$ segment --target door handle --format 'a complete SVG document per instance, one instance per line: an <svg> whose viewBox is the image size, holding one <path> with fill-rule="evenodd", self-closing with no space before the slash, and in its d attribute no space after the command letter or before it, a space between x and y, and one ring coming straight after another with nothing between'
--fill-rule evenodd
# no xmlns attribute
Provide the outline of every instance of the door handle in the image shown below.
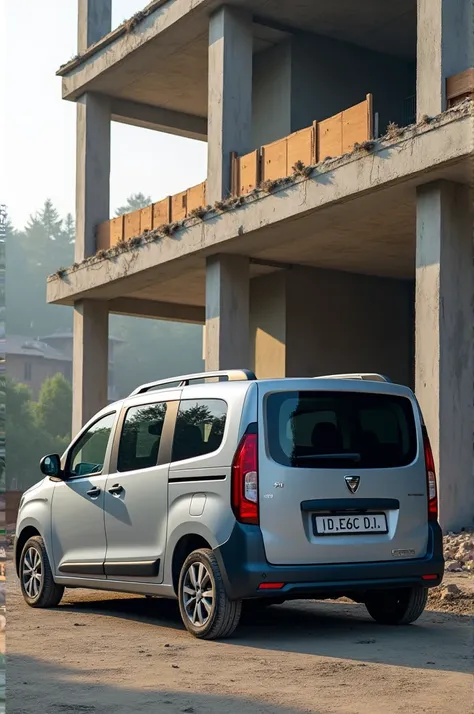
<svg viewBox="0 0 474 714"><path fill-rule="evenodd" d="M122 486L119 484L115 484L114 486L109 489L108 490L109 493L115 496L119 496L124 490Z"/></svg>
<svg viewBox="0 0 474 714"><path fill-rule="evenodd" d="M93 487L93 488L88 491L87 490L87 495L91 497L95 497L99 495L101 491L101 489L97 487Z"/></svg>

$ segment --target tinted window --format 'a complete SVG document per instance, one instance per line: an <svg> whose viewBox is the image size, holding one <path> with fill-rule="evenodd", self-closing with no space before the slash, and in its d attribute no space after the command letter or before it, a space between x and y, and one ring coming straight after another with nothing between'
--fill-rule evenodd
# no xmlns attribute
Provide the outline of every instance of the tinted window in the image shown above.
<svg viewBox="0 0 474 714"><path fill-rule="evenodd" d="M269 395L266 402L267 432L270 455L276 462L289 466L303 468L388 468L406 466L414 460L417 449L416 430L412 406L409 400L403 397L378 394L331 392L307 392L276 393Z"/></svg>
<svg viewBox="0 0 474 714"><path fill-rule="evenodd" d="M70 454L69 460L70 468L69 468L71 476L83 476L100 473L103 468L108 443L115 418L115 413L106 416L100 419L87 430L73 448Z"/></svg>
<svg viewBox="0 0 474 714"><path fill-rule="evenodd" d="M227 411L227 404L221 400L182 400L178 412L173 445L172 462L191 458L214 452L220 447L223 438Z"/></svg>
<svg viewBox="0 0 474 714"><path fill-rule="evenodd" d="M120 472L150 468L157 465L159 447L166 411L166 402L129 408L126 414L120 440L117 467Z"/></svg>

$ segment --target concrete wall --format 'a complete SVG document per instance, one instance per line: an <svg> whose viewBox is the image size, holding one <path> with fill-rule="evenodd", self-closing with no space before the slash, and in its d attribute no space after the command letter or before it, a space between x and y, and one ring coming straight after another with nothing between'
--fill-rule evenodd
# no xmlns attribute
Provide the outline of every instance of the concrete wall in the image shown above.
<svg viewBox="0 0 474 714"><path fill-rule="evenodd" d="M289 284L287 310L287 376L316 376L324 374L351 372L380 372L395 381L412 387L414 379L413 366L414 301L413 284L409 282L324 270L296 269L289 273Z"/></svg>
<svg viewBox="0 0 474 714"><path fill-rule="evenodd" d="M407 121L405 103L407 98L414 95L416 90L416 71L413 63L325 37L305 34L296 36L254 56L253 71L253 116L252 139L254 148L278 139L311 124L315 120L322 120L364 100L367 93L372 93L374 98L374 110L379 112L380 132L384 133L387 125L391 120L402 126Z"/></svg>
<svg viewBox="0 0 474 714"><path fill-rule="evenodd" d="M291 61L292 45L289 40L259 53L254 56L253 66L252 127L252 140L254 148L281 138L291 133Z"/></svg>
<svg viewBox="0 0 474 714"><path fill-rule="evenodd" d="M286 331L287 271L280 271L250 280L250 344L251 368L259 378L275 378L284 377L286 373Z"/></svg>
<svg viewBox="0 0 474 714"><path fill-rule="evenodd" d="M395 381L414 387L414 287L412 282L373 277L327 270L295 267L291 269L252 279L250 290L250 322L252 366L259 378L309 376L350 372L380 372Z"/></svg>
<svg viewBox="0 0 474 714"><path fill-rule="evenodd" d="M366 94L372 93L374 98L374 110L379 112L381 134L391 120L402 126L404 122L404 100L415 93L416 79L415 64L396 58L322 36L294 37L292 51L292 130L295 131L311 124L313 120L322 120L339 112L365 99Z"/></svg>

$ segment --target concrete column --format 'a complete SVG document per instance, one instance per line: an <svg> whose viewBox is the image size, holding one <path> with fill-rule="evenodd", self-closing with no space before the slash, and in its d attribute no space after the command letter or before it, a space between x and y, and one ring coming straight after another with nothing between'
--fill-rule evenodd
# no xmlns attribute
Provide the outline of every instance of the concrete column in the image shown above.
<svg viewBox="0 0 474 714"><path fill-rule="evenodd" d="M230 255L219 255L208 259L206 270L206 320L205 355L206 371L249 368L249 260L245 257Z"/></svg>
<svg viewBox="0 0 474 714"><path fill-rule="evenodd" d="M416 297L416 391L426 422L437 466L441 525L445 531L473 524L474 516L473 434L474 399L473 320L474 275L473 270L473 218L470 192L467 186L444 182L439 182L419 187L417 197Z"/></svg>
<svg viewBox="0 0 474 714"><path fill-rule="evenodd" d="M210 19L209 34L208 121L208 200L210 204L229 195L231 186L231 151L243 154L251 150L252 112L252 61L253 45L251 16L245 12L223 6Z"/></svg>
<svg viewBox="0 0 474 714"><path fill-rule="evenodd" d="M473 14L472 10L473 0L418 0L417 39L417 116L419 120L423 115L434 116L446 109L446 78L461 72L473 65L474 57L473 29L472 28Z"/></svg>
<svg viewBox="0 0 474 714"><path fill-rule="evenodd" d="M91 94L84 94L77 101L76 183L76 227L75 260L79 262L96 253L95 229L98 223L109 219L110 203L110 126L111 118L109 101L103 97Z"/></svg>
<svg viewBox="0 0 474 714"><path fill-rule="evenodd" d="M112 5L112 0L78 0L78 53L81 54L86 51L88 47L94 44L111 31Z"/></svg>
<svg viewBox="0 0 474 714"><path fill-rule="evenodd" d="M108 403L108 305L105 301L89 300L77 301L74 306L73 339L73 417L72 422L73 434L77 433L91 417Z"/></svg>

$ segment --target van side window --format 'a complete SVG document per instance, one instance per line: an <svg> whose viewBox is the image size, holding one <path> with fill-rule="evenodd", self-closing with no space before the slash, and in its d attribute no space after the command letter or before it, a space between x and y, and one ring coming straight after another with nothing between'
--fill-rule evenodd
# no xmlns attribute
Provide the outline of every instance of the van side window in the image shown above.
<svg viewBox="0 0 474 714"><path fill-rule="evenodd" d="M69 474L73 477L80 477L99 473L102 471L108 444L111 432L115 419L115 413L111 413L103 417L96 422L82 435L77 443L73 447L68 457L69 467Z"/></svg>
<svg viewBox="0 0 474 714"><path fill-rule="evenodd" d="M162 431L166 412L167 404L163 402L128 408L124 421L119 446L117 470L123 472L146 469L157 465L157 461Z"/></svg>
<svg viewBox="0 0 474 714"><path fill-rule="evenodd" d="M173 443L172 462L188 459L214 452L220 447L223 439L227 412L227 404L222 400L216 399L212 400L205 399L201 400L182 400L178 411Z"/></svg>

